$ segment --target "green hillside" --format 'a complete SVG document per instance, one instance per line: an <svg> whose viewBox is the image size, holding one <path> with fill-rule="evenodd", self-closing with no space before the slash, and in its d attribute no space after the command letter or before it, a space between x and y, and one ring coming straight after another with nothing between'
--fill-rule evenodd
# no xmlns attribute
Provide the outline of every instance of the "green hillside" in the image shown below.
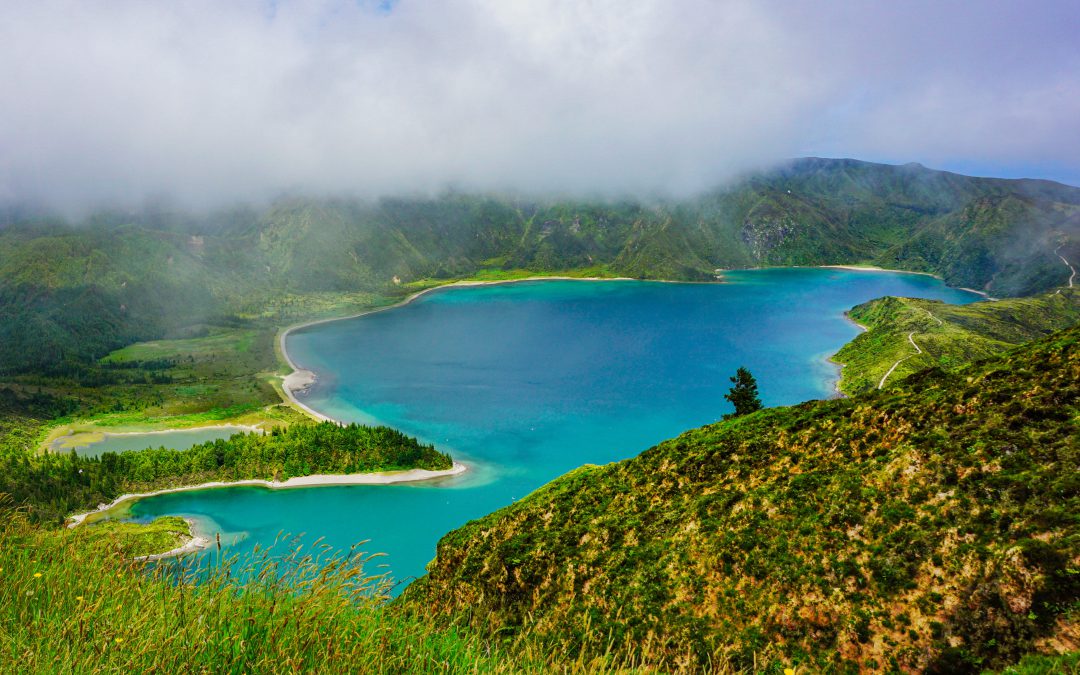
<svg viewBox="0 0 1080 675"><path fill-rule="evenodd" d="M951 285L978 288L999 296L1029 295L1064 285L1070 273L1055 251L1071 260L1080 260L1080 189L1044 181L973 178L912 165L890 166L849 160L801 159L694 198L653 202L532 199L450 193L434 198L397 198L372 202L287 198L260 210L240 208L200 215L164 209L96 214L73 226L54 218L7 215L0 229L0 372L50 369L66 362L86 363L136 341L189 335L210 325L278 325L302 318L343 313L400 299L414 283L428 284L487 273L556 273L579 270L649 279L713 280L717 269L760 266L865 263L940 274Z"/></svg>
<svg viewBox="0 0 1080 675"><path fill-rule="evenodd" d="M1003 352L1015 346L1080 322L1080 288L1064 288L1046 295L964 305L953 305L931 300L889 297L876 299L853 308L847 315L869 330L844 346L831 360L846 366L841 372L840 389L847 394L859 393L897 382L917 371L934 366L950 369Z"/></svg>
<svg viewBox="0 0 1080 675"><path fill-rule="evenodd" d="M399 604L413 615L475 630L509 644L521 635L559 652L636 657L663 669L798 667L800 672L850 672L881 669L960 673L1003 667L1029 652L1074 650L1080 595L1080 326L958 371L927 370L893 387L852 398L771 409L687 432L632 459L607 466L585 466L545 486L526 498L444 536L427 576L410 586Z"/></svg>

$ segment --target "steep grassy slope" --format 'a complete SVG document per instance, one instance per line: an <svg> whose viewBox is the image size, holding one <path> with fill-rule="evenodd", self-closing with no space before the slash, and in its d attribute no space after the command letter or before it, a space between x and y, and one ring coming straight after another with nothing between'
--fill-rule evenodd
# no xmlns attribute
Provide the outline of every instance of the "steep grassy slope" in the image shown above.
<svg viewBox="0 0 1080 675"><path fill-rule="evenodd" d="M1052 293L1035 297L986 302L960 306L930 300L888 297L873 300L853 308L848 315L868 330L843 347L832 359L844 365L839 388L846 394L855 394L899 381L905 376L931 366L953 369L975 360L998 354L1015 346L1080 322L1080 288L1064 288Z"/></svg>
<svg viewBox="0 0 1080 675"><path fill-rule="evenodd" d="M0 372L52 367L67 360L86 362L135 341L187 334L206 323L262 320L271 324L379 304L401 296L409 282L461 278L488 270L545 273L601 268L609 273L644 278L712 280L717 268L864 262L941 274L949 284L982 288L996 295L1026 295L1064 284L1069 272L1054 252L1080 260L1080 189L1047 182L972 178L916 166L888 166L850 160L802 159L695 198L647 203L628 201L536 200L450 193L437 198L385 199L371 203L336 200L285 199L262 211L235 209L202 216L161 210L99 213L79 227L25 218L0 227Z"/></svg>
<svg viewBox="0 0 1080 675"><path fill-rule="evenodd" d="M405 591L402 608L504 637L522 633L564 650L605 651L611 638L614 654L639 654L661 667L750 666L783 663L832 672L903 668L955 673L1002 666L1035 649L1052 652L1078 648L1080 573L1080 327L1071 329L958 372L926 371L893 388L853 398L769 410L691 431L622 463L578 468L517 503L444 536L427 575Z"/></svg>

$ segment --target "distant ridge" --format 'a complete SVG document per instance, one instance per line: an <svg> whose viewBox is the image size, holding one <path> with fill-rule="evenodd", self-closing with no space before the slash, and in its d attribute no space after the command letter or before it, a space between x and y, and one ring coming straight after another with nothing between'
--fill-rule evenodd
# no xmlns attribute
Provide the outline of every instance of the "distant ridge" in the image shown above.
<svg viewBox="0 0 1080 675"><path fill-rule="evenodd" d="M645 279L714 280L718 268L865 263L941 275L948 284L982 290L999 297L1030 295L1064 285L1068 274L1055 252L1080 261L1080 189L1042 180L975 178L913 165L893 166L848 159L801 158L689 199L660 202L543 200L449 193L437 198L385 198L375 202L286 198L263 210L240 207L203 215L161 208L136 213L111 211L93 214L77 227L17 209L7 210L0 237L0 372L84 362L132 342L189 332L206 323L265 321L282 323L318 315L316 298L334 294L365 294L374 301L398 299L413 281L469 277L483 271L523 270L538 274L584 270Z"/></svg>

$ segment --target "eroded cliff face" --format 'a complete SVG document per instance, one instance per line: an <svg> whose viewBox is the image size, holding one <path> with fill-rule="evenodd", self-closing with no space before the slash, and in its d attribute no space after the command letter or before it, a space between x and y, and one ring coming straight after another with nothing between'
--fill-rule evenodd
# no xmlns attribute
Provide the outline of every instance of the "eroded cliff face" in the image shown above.
<svg viewBox="0 0 1080 675"><path fill-rule="evenodd" d="M933 370L914 375L897 389L848 399L773 409L692 431L626 461L602 467L586 466L550 483L522 501L446 535L426 576L409 588L399 604L410 611L467 624L500 637L523 634L569 652L614 650L663 668L749 667L763 658L828 670L892 669L952 672L1001 666L1030 651L1075 649L1080 555L1080 437L1076 427L1080 406L1080 328L1074 328L951 375Z"/></svg>
<svg viewBox="0 0 1080 675"><path fill-rule="evenodd" d="M754 258L763 262L768 262L773 251L781 247L785 242L798 235L801 230L805 230L792 216L782 213L771 212L750 214L743 223L742 237Z"/></svg>

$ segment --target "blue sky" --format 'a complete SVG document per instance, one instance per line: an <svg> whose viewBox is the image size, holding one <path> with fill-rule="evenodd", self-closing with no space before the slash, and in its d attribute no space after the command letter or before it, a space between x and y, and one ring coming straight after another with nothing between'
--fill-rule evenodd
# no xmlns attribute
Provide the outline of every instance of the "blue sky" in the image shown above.
<svg viewBox="0 0 1080 675"><path fill-rule="evenodd" d="M285 191L366 196L456 188L585 194L684 194L710 187L741 173L798 155L840 156L896 163L914 162L964 173L1048 178L1080 184L1080 2L935 1L865 2L790 0L451 0L163 1L94 3L42 0L0 4L0 200L31 199L82 205L168 194L200 204L259 199Z"/></svg>

